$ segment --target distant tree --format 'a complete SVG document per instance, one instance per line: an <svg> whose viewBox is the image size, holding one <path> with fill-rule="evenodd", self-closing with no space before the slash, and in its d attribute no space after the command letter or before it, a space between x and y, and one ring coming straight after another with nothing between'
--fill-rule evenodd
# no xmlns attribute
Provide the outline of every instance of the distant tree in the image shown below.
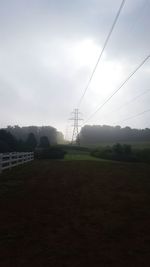
<svg viewBox="0 0 150 267"><path fill-rule="evenodd" d="M0 131L0 135L1 147L4 147L5 145L5 151L7 146L7 151L4 152L18 151L17 150L17 141L15 137L9 132L5 131L7 130L1 129Z"/></svg>
<svg viewBox="0 0 150 267"><path fill-rule="evenodd" d="M5 153L10 151L10 149L8 145L5 141L1 140L0 141L0 153Z"/></svg>
<svg viewBox="0 0 150 267"><path fill-rule="evenodd" d="M21 139L19 139L17 143L17 151L22 152L27 150L26 147L26 142Z"/></svg>
<svg viewBox="0 0 150 267"><path fill-rule="evenodd" d="M132 129L129 127L122 128L119 126L114 126L116 127L105 125L95 125L89 126L91 125L86 125L81 129L80 134L81 145L89 145L94 144L98 145L102 143L119 143L128 142L132 143L133 141L136 142L142 141L146 142L150 142L150 129L146 128L147 129Z"/></svg>
<svg viewBox="0 0 150 267"><path fill-rule="evenodd" d="M29 134L32 133L34 134L37 141L38 143L40 139L40 137L45 136L47 136L49 140L50 143L54 145L55 144L57 143L57 131L54 127L50 126L40 126L42 127L34 126L25 126L21 127L17 125L13 126L9 126L5 129L9 132L18 140L21 139L24 141L26 141ZM60 140L60 137L59 138Z"/></svg>
<svg viewBox="0 0 150 267"><path fill-rule="evenodd" d="M134 162L135 161L140 160L140 156L143 160L145 155L145 158L148 162L148 158L147 156L148 152L147 155L144 150L144 156L142 155L141 157L141 152L139 156L138 154L137 156L132 150L130 145L126 144L120 145L122 144L117 143L111 147L110 146L102 147L95 149L91 151L91 155L95 157L107 159L113 160L124 161ZM137 151L137 154L140 152L138 151ZM149 154L149 158L150 160L150 156Z"/></svg>
<svg viewBox="0 0 150 267"><path fill-rule="evenodd" d="M40 138L40 142L39 146L42 148L49 148L50 146L50 144L47 136L41 136Z"/></svg>
<svg viewBox="0 0 150 267"><path fill-rule="evenodd" d="M118 155L121 155L123 152L123 148L121 144L118 143L116 144L112 147L113 152Z"/></svg>
<svg viewBox="0 0 150 267"><path fill-rule="evenodd" d="M130 145L126 144L120 145L122 144L116 143L118 144L115 144L112 148L113 155L114 159L121 160L131 160L132 156L132 150Z"/></svg>
<svg viewBox="0 0 150 267"><path fill-rule="evenodd" d="M125 144L123 146L123 151L124 155L128 155L127 156L131 155L132 152L131 145Z"/></svg>
<svg viewBox="0 0 150 267"><path fill-rule="evenodd" d="M27 150L34 151L37 145L37 141L34 134L33 133L29 133L26 141L26 146Z"/></svg>

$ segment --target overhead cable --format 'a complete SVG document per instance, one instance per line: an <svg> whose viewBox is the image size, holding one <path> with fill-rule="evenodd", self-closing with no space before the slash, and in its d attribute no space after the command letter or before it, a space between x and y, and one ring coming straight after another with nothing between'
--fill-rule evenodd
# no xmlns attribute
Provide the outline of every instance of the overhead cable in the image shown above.
<svg viewBox="0 0 150 267"><path fill-rule="evenodd" d="M104 103L99 106L98 107L95 112L92 113L89 117L84 123L84 124L88 121L99 111L109 102L114 95L118 93L118 90L119 92L122 88L134 75L146 62L150 57L150 55L148 55L136 68L125 80L118 89L113 92L112 95L109 96L104 102Z"/></svg>
<svg viewBox="0 0 150 267"><path fill-rule="evenodd" d="M93 71L92 72L89 80L87 84L81 97L79 101L78 107L80 106L83 99L88 89L94 75L98 65L101 59L105 49L111 36L117 22L121 12L126 1L127 0L123 0L116 15L112 25L106 39L104 43L104 45L99 56L95 66L94 67Z"/></svg>
<svg viewBox="0 0 150 267"><path fill-rule="evenodd" d="M147 110L146 110L135 115L127 118L123 120L118 122L118 123L122 123L129 120L133 119L146 113L150 112L150 109L149 109Z"/></svg>

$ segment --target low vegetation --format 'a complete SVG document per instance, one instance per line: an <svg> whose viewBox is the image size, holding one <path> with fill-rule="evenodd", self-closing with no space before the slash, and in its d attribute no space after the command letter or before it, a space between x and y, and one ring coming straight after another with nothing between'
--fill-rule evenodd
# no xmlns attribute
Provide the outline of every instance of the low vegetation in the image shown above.
<svg viewBox="0 0 150 267"><path fill-rule="evenodd" d="M36 149L35 154L35 158L38 159L64 159L65 156L67 152L61 148L56 146L52 147L54 146L47 148L40 147L42 148L40 148Z"/></svg>
<svg viewBox="0 0 150 267"><path fill-rule="evenodd" d="M111 160L123 161L132 162L150 162L150 150L149 148L141 149L132 149L132 147L130 145L126 144L120 144L118 143L112 146L109 146L93 149L91 153L91 156L95 157L100 158Z"/></svg>

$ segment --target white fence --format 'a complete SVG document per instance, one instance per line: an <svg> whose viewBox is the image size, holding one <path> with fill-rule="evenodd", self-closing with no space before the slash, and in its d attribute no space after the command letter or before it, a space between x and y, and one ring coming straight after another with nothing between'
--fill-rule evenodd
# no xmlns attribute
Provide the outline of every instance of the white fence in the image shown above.
<svg viewBox="0 0 150 267"><path fill-rule="evenodd" d="M32 152L14 152L10 153L6 153L0 154L0 174L3 170L7 169L11 169L11 168L27 162L29 162L33 160L34 160L34 153Z"/></svg>

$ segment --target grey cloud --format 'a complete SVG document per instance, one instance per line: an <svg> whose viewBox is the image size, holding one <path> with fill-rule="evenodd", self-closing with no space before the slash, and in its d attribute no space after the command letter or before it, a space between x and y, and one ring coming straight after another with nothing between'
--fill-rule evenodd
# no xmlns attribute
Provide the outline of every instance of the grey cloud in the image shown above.
<svg viewBox="0 0 150 267"><path fill-rule="evenodd" d="M90 39L101 49L111 24L121 1L100 0L74 1L65 0L61 1L36 0L28 1L20 0L10 1L6 0L0 2L0 23L1 25L0 36L0 107L2 116L1 123L6 124L16 123L21 124L51 124L58 128L63 129L67 118L70 112L77 104L91 72L91 67L87 66L81 66L74 61L71 48L77 43ZM150 35L149 34L150 21L149 19L150 5L149 1L142 0L134 1L127 0L123 11L117 24L105 53L106 60L122 64L125 78L149 52ZM148 72L143 72L149 65L148 61L144 67L135 77L113 100L105 109L102 114L98 114L92 122L100 122L105 123L105 119L99 119L102 115L107 113L121 102L124 103L127 99L132 98L134 94L146 89L150 86ZM85 117L100 103L99 98L102 102L108 94L112 92L115 88L108 88L108 91L104 94L102 85L101 89L96 91L92 83L81 107ZM136 103L120 116L125 116L131 112L148 108L149 95L142 100L140 108ZM137 123L137 127L146 127L145 117ZM108 122L110 123L116 121L113 115ZM118 76L118 85L123 81ZM103 60L100 65L103 67ZM100 69L96 70L100 73Z"/></svg>

